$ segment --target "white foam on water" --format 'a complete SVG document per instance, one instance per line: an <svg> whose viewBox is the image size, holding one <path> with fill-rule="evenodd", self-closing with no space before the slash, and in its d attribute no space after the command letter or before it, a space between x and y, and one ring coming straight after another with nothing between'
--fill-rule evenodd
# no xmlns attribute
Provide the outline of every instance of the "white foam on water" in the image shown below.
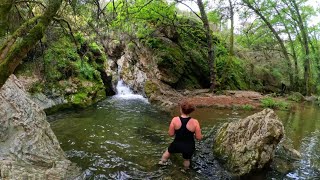
<svg viewBox="0 0 320 180"><path fill-rule="evenodd" d="M148 103L148 100L141 95L137 94L133 94L135 93L127 86L125 84L123 81L124 80L119 80L116 86L116 91L117 91L115 96L114 96L115 98L124 99L139 99Z"/></svg>

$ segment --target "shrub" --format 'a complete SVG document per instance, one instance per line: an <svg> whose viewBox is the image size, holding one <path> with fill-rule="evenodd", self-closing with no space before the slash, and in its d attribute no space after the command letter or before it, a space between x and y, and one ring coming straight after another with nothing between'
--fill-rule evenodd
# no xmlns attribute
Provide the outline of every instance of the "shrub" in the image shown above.
<svg viewBox="0 0 320 180"><path fill-rule="evenodd" d="M244 104L246 105L241 106L243 110L246 110L250 111L254 109L254 107L253 106L249 104Z"/></svg>
<svg viewBox="0 0 320 180"><path fill-rule="evenodd" d="M294 93L291 93L289 97L287 99L292 101L299 102L303 101L304 97L301 93L297 92L292 92Z"/></svg>
<svg viewBox="0 0 320 180"><path fill-rule="evenodd" d="M277 101L274 99L270 97L265 98L261 99L262 106L265 108L269 108L283 110L288 110L289 108L289 103L282 101Z"/></svg>

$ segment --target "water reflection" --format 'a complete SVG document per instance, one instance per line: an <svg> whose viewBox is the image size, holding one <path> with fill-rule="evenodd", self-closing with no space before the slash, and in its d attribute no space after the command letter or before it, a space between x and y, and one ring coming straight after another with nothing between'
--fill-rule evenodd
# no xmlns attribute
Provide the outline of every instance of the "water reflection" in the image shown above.
<svg viewBox="0 0 320 180"><path fill-rule="evenodd" d="M186 173L180 171L182 160L181 156L173 156L171 159L172 164L167 167L159 167L157 163L163 152L172 140L167 134L168 126L172 116L178 115L178 109L170 114L161 112L156 108L142 100L136 99L119 99L111 98L98 104L94 107L72 113L55 115L50 118L54 120L51 125L69 159L79 165L84 170L84 176L88 179L175 179L178 177L181 179L231 179L230 174L223 169L213 155L211 151L213 143L212 138L216 128L226 121L233 121L255 113L251 111L229 110L215 110L208 108L200 108L192 116L198 119L202 127L203 133L206 137L206 140L197 143L197 155L193 160L193 169ZM319 158L320 152L320 146L319 142L320 136L320 114L319 107L308 105L300 105L293 111L281 111L277 112L285 127L286 134L287 138L291 140L295 148L301 152L302 158L299 162L299 167L295 171L285 175L280 175L274 172L267 172L262 179L319 179L320 162Z"/></svg>

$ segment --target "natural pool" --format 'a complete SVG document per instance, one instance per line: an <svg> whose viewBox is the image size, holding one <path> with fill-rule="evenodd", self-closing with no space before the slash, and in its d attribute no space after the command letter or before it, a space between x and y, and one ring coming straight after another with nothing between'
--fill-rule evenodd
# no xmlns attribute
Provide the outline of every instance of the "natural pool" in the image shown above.
<svg viewBox="0 0 320 180"><path fill-rule="evenodd" d="M69 112L62 112L49 117L51 121L51 126L59 140L63 149L71 161L76 163L85 171L84 176L88 179L230 179L229 173L222 169L210 151L210 139L205 140L197 143L197 158L193 159L193 169L185 173L180 170L182 161L181 156L174 156L171 160L172 164L166 167L160 167L157 164L163 152L172 140L167 134L168 126L173 115L178 115L176 111L171 114L163 112L141 99L131 99L112 97L101 102L94 106L84 110ZM263 179L320 179L320 142L320 108L316 106L305 104L297 106L293 111L281 111L277 112L285 127L286 135L292 142L295 148L301 152L302 158L299 162L299 168L293 172L285 175L280 175L272 171L261 174L256 178ZM209 134L212 128L217 127L223 123L245 117L254 113L253 111L229 110L221 110L206 108L196 109L192 116L198 119L202 127L203 134Z"/></svg>

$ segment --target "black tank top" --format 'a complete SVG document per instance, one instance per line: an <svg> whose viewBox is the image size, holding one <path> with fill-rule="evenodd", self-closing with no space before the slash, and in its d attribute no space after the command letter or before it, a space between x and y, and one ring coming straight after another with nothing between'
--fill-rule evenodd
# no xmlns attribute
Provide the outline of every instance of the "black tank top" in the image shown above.
<svg viewBox="0 0 320 180"><path fill-rule="evenodd" d="M175 141L193 142L194 142L194 132L189 131L186 126L189 121L192 118L190 117L186 118L182 118L181 115L179 118L182 124L180 128L177 130L175 130Z"/></svg>

